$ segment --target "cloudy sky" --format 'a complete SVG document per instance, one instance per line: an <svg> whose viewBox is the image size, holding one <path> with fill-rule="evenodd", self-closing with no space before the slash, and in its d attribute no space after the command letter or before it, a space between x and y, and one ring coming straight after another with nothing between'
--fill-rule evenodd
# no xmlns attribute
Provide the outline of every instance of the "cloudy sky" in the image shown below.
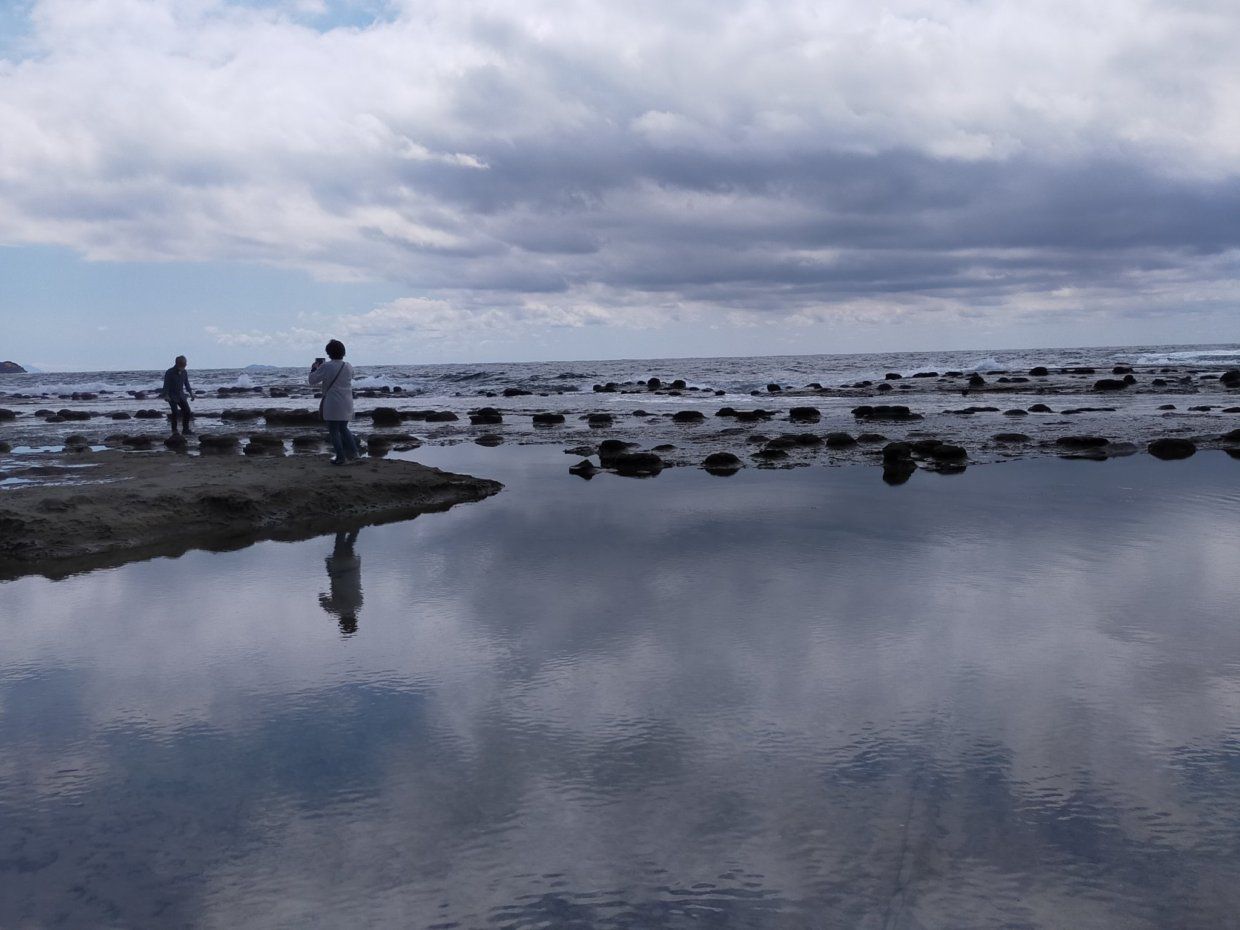
<svg viewBox="0 0 1240 930"><path fill-rule="evenodd" d="M302 362L331 334L349 341L351 354L376 363L1240 341L1240 6L1228 0L815 0L628 0L0 0L0 356L50 368L158 367L180 350L197 366Z"/></svg>

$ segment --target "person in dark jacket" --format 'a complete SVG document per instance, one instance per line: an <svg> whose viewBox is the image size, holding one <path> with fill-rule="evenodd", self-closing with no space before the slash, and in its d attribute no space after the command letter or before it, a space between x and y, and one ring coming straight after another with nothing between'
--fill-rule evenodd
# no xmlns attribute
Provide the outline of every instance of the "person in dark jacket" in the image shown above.
<svg viewBox="0 0 1240 930"><path fill-rule="evenodd" d="M182 435L193 435L190 425L192 412L187 401L194 396L188 379L187 368L187 360L185 356L178 356L175 360L175 364L165 372L162 393L170 407L169 420L172 434L177 435L177 415L179 410L181 417Z"/></svg>

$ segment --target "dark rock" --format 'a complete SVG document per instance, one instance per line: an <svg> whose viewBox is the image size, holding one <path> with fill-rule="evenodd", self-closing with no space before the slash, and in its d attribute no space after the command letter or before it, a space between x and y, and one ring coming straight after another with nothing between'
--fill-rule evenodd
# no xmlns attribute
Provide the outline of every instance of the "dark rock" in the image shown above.
<svg viewBox="0 0 1240 930"><path fill-rule="evenodd" d="M717 452L709 455L702 461L702 467L712 474L731 474L738 470L742 467L742 461L735 455L728 452Z"/></svg>
<svg viewBox="0 0 1240 930"><path fill-rule="evenodd" d="M1191 457L1196 451L1196 445L1187 439L1170 437L1156 439L1148 444L1147 448L1150 454L1162 460L1177 460Z"/></svg>
<svg viewBox="0 0 1240 930"><path fill-rule="evenodd" d="M228 434L207 434L199 437L199 449L202 454L217 454L232 453L236 451L239 445L239 440L237 436Z"/></svg>
<svg viewBox="0 0 1240 930"><path fill-rule="evenodd" d="M391 451L393 444L388 437L379 435L372 435L367 438L365 445L365 451L370 457L381 458L385 456Z"/></svg>
<svg viewBox="0 0 1240 930"><path fill-rule="evenodd" d="M17 363L9 360L0 361L0 374L16 374L27 373L25 369Z"/></svg>
<svg viewBox="0 0 1240 930"><path fill-rule="evenodd" d="M1118 375L1131 374L1133 373L1133 369L1131 366L1121 365L1115 365L1112 370L1112 374Z"/></svg>
<svg viewBox="0 0 1240 930"><path fill-rule="evenodd" d="M784 450L797 447L800 444L795 436L785 434L781 436L770 439L766 444L766 449L782 449Z"/></svg>
<svg viewBox="0 0 1240 930"><path fill-rule="evenodd" d="M884 462L882 474L882 479L887 485L896 486L906 483L917 470L917 464L910 459L897 459Z"/></svg>
<svg viewBox="0 0 1240 930"><path fill-rule="evenodd" d="M1231 369L1224 372L1219 379L1222 384L1229 389L1240 387L1240 369Z"/></svg>
<svg viewBox="0 0 1240 930"><path fill-rule="evenodd" d="M242 450L244 454L252 456L259 455L283 456L285 452L283 440L279 437L258 434L250 436L248 441Z"/></svg>
<svg viewBox="0 0 1240 930"><path fill-rule="evenodd" d="M1096 381L1093 386L1094 391L1113 391L1126 389L1129 385L1125 381L1117 379L1105 378Z"/></svg>
<svg viewBox="0 0 1240 930"><path fill-rule="evenodd" d="M986 382L984 377L977 373L973 373L968 379L967 383L969 387L973 388L985 386Z"/></svg>
<svg viewBox="0 0 1240 930"><path fill-rule="evenodd" d="M91 419L95 414L85 411L78 411L65 408L57 411L57 415L60 417L61 421L83 421Z"/></svg>
<svg viewBox="0 0 1240 930"><path fill-rule="evenodd" d="M600 471L588 459L584 459L574 465L569 467L569 473L587 480L591 479Z"/></svg>
<svg viewBox="0 0 1240 930"><path fill-rule="evenodd" d="M1166 379L1160 378L1154 378L1151 382L1152 386L1159 387L1165 387L1168 383Z"/></svg>
<svg viewBox="0 0 1240 930"><path fill-rule="evenodd" d="M10 421L16 419L18 414L12 410L4 408L0 408L0 421Z"/></svg>
<svg viewBox="0 0 1240 930"><path fill-rule="evenodd" d="M896 421L919 420L923 418L921 414L912 413L907 406L899 405L863 405L852 409L852 413L855 418L861 420L885 420Z"/></svg>
<svg viewBox="0 0 1240 930"><path fill-rule="evenodd" d="M150 450L154 447L153 437L145 435L137 435L133 436L127 436L122 440L122 444L128 449L136 451Z"/></svg>
<svg viewBox="0 0 1240 930"><path fill-rule="evenodd" d="M1031 439L1028 435L1016 432L997 433L992 437L994 441L1002 443L1020 443L1027 442Z"/></svg>
<svg viewBox="0 0 1240 930"><path fill-rule="evenodd" d="M785 459L789 456L786 449L768 446L752 454L752 457L758 459L765 461L773 461Z"/></svg>
<svg viewBox="0 0 1240 930"><path fill-rule="evenodd" d="M738 422L754 422L771 418L772 414L762 409L747 411L737 411L735 417Z"/></svg>
<svg viewBox="0 0 1240 930"><path fill-rule="evenodd" d="M1065 373L1076 374L1087 374L1091 375L1096 373L1096 369L1092 367L1076 367L1064 369Z"/></svg>
<svg viewBox="0 0 1240 930"><path fill-rule="evenodd" d="M558 413L543 412L533 414L532 419L533 425L543 427L559 425L565 423L565 415Z"/></svg>
<svg viewBox="0 0 1240 930"><path fill-rule="evenodd" d="M1122 379L1125 384L1130 386L1137 384L1137 379L1131 374L1127 374Z"/></svg>
<svg viewBox="0 0 1240 930"><path fill-rule="evenodd" d="M502 396L507 397L528 396L533 395L531 391L513 387L503 389Z"/></svg>
<svg viewBox="0 0 1240 930"><path fill-rule="evenodd" d="M875 388L879 392L889 392L893 389L891 385L887 383L881 383Z"/></svg>
<svg viewBox="0 0 1240 930"><path fill-rule="evenodd" d="M737 417L737 411L733 408L729 406L725 406L716 412L715 417Z"/></svg>
<svg viewBox="0 0 1240 930"><path fill-rule="evenodd" d="M673 422L680 423L694 423L699 422L705 419L704 414L696 410L685 410L676 412L672 417Z"/></svg>
<svg viewBox="0 0 1240 930"><path fill-rule="evenodd" d="M586 416L588 426L595 428L604 428L613 425L613 418L611 414L605 413L593 413Z"/></svg>
<svg viewBox="0 0 1240 930"><path fill-rule="evenodd" d="M455 413L450 411L430 411L424 418L426 422L454 422L459 420L459 416Z"/></svg>
<svg viewBox="0 0 1240 930"><path fill-rule="evenodd" d="M113 420L129 420L133 417L128 413L123 411L117 411L109 414L109 418Z"/></svg>
<svg viewBox="0 0 1240 930"><path fill-rule="evenodd" d="M1036 377L1047 377L1049 374L1049 370L1044 366L1035 366L1029 370L1028 375Z"/></svg>
<svg viewBox="0 0 1240 930"><path fill-rule="evenodd" d="M910 377L915 378L934 378L939 377L939 373L936 371L920 371L915 373Z"/></svg>
<svg viewBox="0 0 1240 930"><path fill-rule="evenodd" d="M222 420L231 421L244 421L255 420L259 418L263 415L261 411L257 409L235 408L229 408L221 412L220 416Z"/></svg>
<svg viewBox="0 0 1240 930"><path fill-rule="evenodd" d="M1210 405L1196 405L1186 408L1191 412L1208 412L1214 408Z"/></svg>
<svg viewBox="0 0 1240 930"><path fill-rule="evenodd" d="M613 467L618 457L626 453L636 444L614 439L602 440L598 447L598 455L603 468Z"/></svg>
<svg viewBox="0 0 1240 930"><path fill-rule="evenodd" d="M675 379L670 386L674 390L682 390L686 389L687 385L685 379Z"/></svg>
<svg viewBox="0 0 1240 930"><path fill-rule="evenodd" d="M1030 413L1053 413L1054 411L1047 405L1043 403L1036 403L1027 408Z"/></svg>
<svg viewBox="0 0 1240 930"><path fill-rule="evenodd" d="M1229 444L1240 444L1240 429L1235 429L1220 436L1220 441Z"/></svg>
<svg viewBox="0 0 1240 930"><path fill-rule="evenodd" d="M469 413L469 417L471 425L494 425L503 423L503 416L496 408L490 407L483 407Z"/></svg>
<svg viewBox="0 0 1240 930"><path fill-rule="evenodd" d="M1027 416L1028 412L1019 408L1015 408L1004 411L1005 416L1020 417Z"/></svg>
<svg viewBox="0 0 1240 930"><path fill-rule="evenodd" d="M320 426L323 422L318 410L310 410L302 408L285 410L278 408L268 408L263 411L263 418L268 426L286 426L291 427Z"/></svg>
<svg viewBox="0 0 1240 930"><path fill-rule="evenodd" d="M857 444L858 440L854 439L849 433L840 431L830 432L825 436L825 443L828 448L845 448L853 446Z"/></svg>
<svg viewBox="0 0 1240 930"><path fill-rule="evenodd" d="M894 372L887 372L884 376L886 380L899 380L903 378L902 374Z"/></svg>
<svg viewBox="0 0 1240 930"><path fill-rule="evenodd" d="M164 445L168 448L174 451L181 452L187 451L188 443L185 437L179 434L174 434L164 439Z"/></svg>
<svg viewBox="0 0 1240 930"><path fill-rule="evenodd" d="M0 441L0 454L6 454L11 453L12 447L10 443L4 441Z"/></svg>
<svg viewBox="0 0 1240 930"><path fill-rule="evenodd" d="M929 453L932 458L940 462L958 462L967 458L967 451L961 446L946 443L942 443L935 446Z"/></svg>
<svg viewBox="0 0 1240 930"><path fill-rule="evenodd" d="M821 413L818 408L810 406L792 407L789 412L789 419L796 422L816 422L820 420Z"/></svg>
<svg viewBox="0 0 1240 930"><path fill-rule="evenodd" d="M396 427L400 425L402 421L401 413L397 409L388 407L378 407L370 411L370 415L374 426L378 428L389 427Z"/></svg>
<svg viewBox="0 0 1240 930"><path fill-rule="evenodd" d="M629 477L646 477L658 474L663 469L663 461L658 455L648 452L625 452L615 457L613 466L618 474Z"/></svg>
<svg viewBox="0 0 1240 930"><path fill-rule="evenodd" d="M888 463L911 459L912 455L912 447L909 443L897 441L889 443L882 449L882 456L885 463Z"/></svg>
<svg viewBox="0 0 1240 930"><path fill-rule="evenodd" d="M487 447L494 447L504 443L504 437L498 434L488 433L473 439L476 444Z"/></svg>
<svg viewBox="0 0 1240 930"><path fill-rule="evenodd" d="M766 388L769 393L778 393L782 391L781 385L774 383L769 383Z"/></svg>
<svg viewBox="0 0 1240 930"><path fill-rule="evenodd" d="M1177 409L1176 405L1171 403L1160 405L1157 409L1166 411L1169 410L1175 410Z"/></svg>
<svg viewBox="0 0 1240 930"><path fill-rule="evenodd" d="M881 434L873 432L864 432L858 435L857 440L860 443L865 443L870 444L887 441L887 437Z"/></svg>
<svg viewBox="0 0 1240 930"><path fill-rule="evenodd" d="M1103 437L1091 436L1064 436L1055 440L1056 445L1064 448L1075 449L1101 448L1109 444L1109 440Z"/></svg>

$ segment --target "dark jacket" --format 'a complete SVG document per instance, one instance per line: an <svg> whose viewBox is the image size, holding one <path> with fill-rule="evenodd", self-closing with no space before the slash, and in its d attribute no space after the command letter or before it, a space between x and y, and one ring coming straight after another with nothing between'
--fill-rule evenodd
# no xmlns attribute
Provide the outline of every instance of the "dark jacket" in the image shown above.
<svg viewBox="0 0 1240 930"><path fill-rule="evenodd" d="M163 384L163 395L170 400L180 400L187 399L192 390L189 383L187 371L179 368L174 365L165 372Z"/></svg>

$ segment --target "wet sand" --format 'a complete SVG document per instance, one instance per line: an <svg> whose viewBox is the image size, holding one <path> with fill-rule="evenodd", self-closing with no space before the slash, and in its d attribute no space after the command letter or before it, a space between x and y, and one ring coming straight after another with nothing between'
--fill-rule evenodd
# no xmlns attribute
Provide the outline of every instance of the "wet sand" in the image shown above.
<svg viewBox="0 0 1240 930"><path fill-rule="evenodd" d="M51 577L158 555L175 555L191 549L235 549L261 539L299 539L342 527L387 522L486 498L502 489L498 482L449 473L410 462L370 460L356 466L333 468L324 457L275 457L140 455L110 452L74 456L73 468L63 468L50 457L23 470L38 483L8 488L0 500L0 579L35 573Z"/></svg>

